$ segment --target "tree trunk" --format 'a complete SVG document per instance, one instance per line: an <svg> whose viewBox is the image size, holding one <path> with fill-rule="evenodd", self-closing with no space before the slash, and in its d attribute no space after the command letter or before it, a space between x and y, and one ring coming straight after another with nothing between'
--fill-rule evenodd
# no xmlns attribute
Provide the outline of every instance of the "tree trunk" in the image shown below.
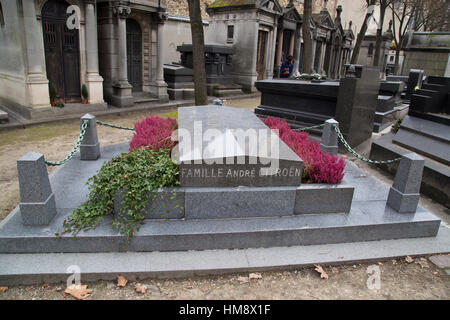
<svg viewBox="0 0 450 320"><path fill-rule="evenodd" d="M402 50L398 47L396 48L395 59L394 74L397 75L399 75L399 66L400 50Z"/></svg>
<svg viewBox="0 0 450 320"><path fill-rule="evenodd" d="M374 66L378 66L380 65L381 45L383 40L382 38L383 34L382 34L385 15L386 10L386 6L385 1L381 1L380 8L380 18L379 25L377 29L376 43L375 47L374 60L373 64Z"/></svg>
<svg viewBox="0 0 450 320"><path fill-rule="evenodd" d="M366 32L368 28L368 21L371 16L372 15L368 13L367 12L362 26L361 27L360 31L357 36L356 42L353 51L350 64L356 64L358 59L360 48L360 47L365 36ZM376 0L370 0L368 6L374 5Z"/></svg>
<svg viewBox="0 0 450 320"><path fill-rule="evenodd" d="M192 39L193 61L194 82L195 96L195 105L207 105L208 103L206 80L205 62L204 45L204 32L199 0L188 0Z"/></svg>
<svg viewBox="0 0 450 320"><path fill-rule="evenodd" d="M304 9L302 29L303 37L304 49L302 67L302 72L308 74L312 73L312 63L313 59L312 44L310 26L310 21L312 13L312 0L304 0Z"/></svg>

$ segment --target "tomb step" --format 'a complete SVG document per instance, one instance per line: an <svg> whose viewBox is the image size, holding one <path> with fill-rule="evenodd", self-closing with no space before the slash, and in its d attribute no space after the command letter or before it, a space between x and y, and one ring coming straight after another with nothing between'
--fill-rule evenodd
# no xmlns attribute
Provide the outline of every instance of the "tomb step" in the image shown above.
<svg viewBox="0 0 450 320"><path fill-rule="evenodd" d="M427 79L427 83L434 84L449 86L450 86L450 78L448 77L432 76L428 76Z"/></svg>
<svg viewBox="0 0 450 320"><path fill-rule="evenodd" d="M449 115L444 114L430 113L425 113L418 111L412 110L410 109L408 114L415 117L435 122L436 123L440 123L445 125L450 126L450 112Z"/></svg>
<svg viewBox="0 0 450 320"><path fill-rule="evenodd" d="M441 92L439 91L445 90L446 86L445 85L429 83L423 83L422 85L422 89L424 89L437 91Z"/></svg>
<svg viewBox="0 0 450 320"><path fill-rule="evenodd" d="M9 117L8 113L2 110L0 110L0 123L8 123L9 121Z"/></svg>
<svg viewBox="0 0 450 320"><path fill-rule="evenodd" d="M400 129L395 136L392 141L396 144L418 153L426 156L433 159L446 165L450 165L450 144L441 140L437 140L424 135L420 135L415 132L400 128Z"/></svg>
<svg viewBox="0 0 450 320"><path fill-rule="evenodd" d="M387 206L385 201L354 202L350 214L329 214L325 215L307 214L289 217L209 220L172 220L160 221L146 220L127 245L125 236L112 229L107 220L95 229L77 234L75 240L71 234L54 235L51 231L45 234L41 230L28 229L20 234L10 235L10 229L0 228L0 253L46 253L129 252L174 251L278 247L339 243L423 237L434 237L439 232L440 220L425 210L419 207L416 213L407 219ZM11 219L21 220L20 213L18 208L9 219L9 223L14 223Z"/></svg>
<svg viewBox="0 0 450 320"><path fill-rule="evenodd" d="M450 143L450 127L447 125L419 118L412 116L406 116L403 120L401 125L401 129L404 129L419 135L425 136L435 140L441 141L446 143Z"/></svg>
<svg viewBox="0 0 450 320"><path fill-rule="evenodd" d="M427 96L416 94L411 94L410 110L414 110L422 112L440 112L433 109L435 109L435 108L433 104L433 98L429 96Z"/></svg>

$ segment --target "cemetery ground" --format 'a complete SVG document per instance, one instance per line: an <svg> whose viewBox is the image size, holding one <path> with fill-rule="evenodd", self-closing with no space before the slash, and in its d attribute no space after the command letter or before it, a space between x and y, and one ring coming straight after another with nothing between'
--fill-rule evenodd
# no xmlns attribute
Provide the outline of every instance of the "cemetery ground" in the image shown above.
<svg viewBox="0 0 450 320"><path fill-rule="evenodd" d="M146 287L145 293L138 293L135 289L136 282L130 280L125 287L118 287L116 282L108 281L101 281L86 283L93 291L87 299L450 299L450 277L444 270L439 268L426 257L400 257L394 260L374 261L369 263L334 266L322 266L327 278L321 278L321 274L312 267L299 268L294 270L239 274L178 279L146 279L139 282ZM0 132L0 188L2 195L0 205L0 222L19 202L19 193L16 160L29 151L39 152L45 155L46 160L61 160L70 150L79 131L79 120L72 120ZM0 290L0 299L73 299L69 296L64 297L65 284L44 284L32 286L15 286ZM130 141L133 133L101 126L98 131L101 146L105 146ZM132 126L134 122L156 112L145 112L99 117L100 120L124 126ZM450 225L450 214L446 208L422 196L419 204L442 219L442 224ZM353 161L366 173L392 185L392 177L370 165L349 156L349 160ZM370 276L366 269L373 264L380 268L380 290L369 290L366 283ZM234 100L224 103L231 106L253 109L259 104L259 98ZM157 112L160 116L175 116L175 108ZM357 151L366 155L370 147L363 146ZM55 169L50 167L49 172Z"/></svg>

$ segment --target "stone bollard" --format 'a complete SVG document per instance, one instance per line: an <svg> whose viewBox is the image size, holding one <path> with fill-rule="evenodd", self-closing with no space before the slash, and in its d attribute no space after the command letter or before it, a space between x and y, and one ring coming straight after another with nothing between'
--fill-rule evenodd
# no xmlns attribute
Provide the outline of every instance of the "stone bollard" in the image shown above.
<svg viewBox="0 0 450 320"><path fill-rule="evenodd" d="M338 153L338 137L337 133L334 128L334 125L340 125L337 121L333 119L330 119L325 122L325 126L322 133L322 140L320 146L322 150L331 154L332 155L337 155Z"/></svg>
<svg viewBox="0 0 450 320"><path fill-rule="evenodd" d="M17 161L20 195L20 202L19 206L24 225L30 225L35 226L48 225L52 219L56 214L56 208L55 197L52 191L48 176L47 169L45 163L44 156L41 154L29 152Z"/></svg>
<svg viewBox="0 0 450 320"><path fill-rule="evenodd" d="M416 212L420 196L420 189L424 165L424 159L414 152L403 156L398 167L396 175L388 196L387 205L394 209L400 213L412 213Z"/></svg>
<svg viewBox="0 0 450 320"><path fill-rule="evenodd" d="M97 160L100 156L100 145L98 139L96 123L96 116L89 114L85 114L81 119L81 124L85 120L89 121L84 138L80 146L80 152L81 160Z"/></svg>

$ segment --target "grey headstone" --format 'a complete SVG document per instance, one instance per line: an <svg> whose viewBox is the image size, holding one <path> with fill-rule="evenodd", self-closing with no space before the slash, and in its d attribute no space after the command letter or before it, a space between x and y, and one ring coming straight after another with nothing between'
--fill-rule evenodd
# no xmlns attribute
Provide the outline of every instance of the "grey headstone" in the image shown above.
<svg viewBox="0 0 450 320"><path fill-rule="evenodd" d="M52 219L56 214L56 208L54 195L51 188L45 163L44 156L41 154L29 152L17 161L20 195L20 209L24 225L48 225Z"/></svg>
<svg viewBox="0 0 450 320"><path fill-rule="evenodd" d="M197 106L180 108L178 113L179 127L179 140L180 180L181 186L200 187L275 186L300 186L303 161L271 130L249 110L218 106Z"/></svg>
<svg viewBox="0 0 450 320"><path fill-rule="evenodd" d="M380 85L379 80L380 71L378 67L369 67L356 65L354 74L351 73L340 80L340 86L336 109L335 119L340 123L340 130L350 146L354 147L371 138L372 134L375 114L377 105L379 89Z"/></svg>
<svg viewBox="0 0 450 320"><path fill-rule="evenodd" d="M81 160L97 160L100 156L100 145L98 139L96 123L96 117L90 114L86 114L80 119L81 125L85 120L89 121L84 138L82 141L80 148L80 152Z"/></svg>
<svg viewBox="0 0 450 320"><path fill-rule="evenodd" d="M332 119L330 119L325 122L325 125L322 134L322 138L320 146L322 150L331 154L332 155L337 155L338 153L338 136L336 130L334 129L334 125L340 126L339 125L339 124L336 120Z"/></svg>
<svg viewBox="0 0 450 320"><path fill-rule="evenodd" d="M411 153L403 156L398 167L396 175L388 196L387 203L392 208L401 213L414 213L417 208L420 196L420 189L424 165L424 159L415 153Z"/></svg>

